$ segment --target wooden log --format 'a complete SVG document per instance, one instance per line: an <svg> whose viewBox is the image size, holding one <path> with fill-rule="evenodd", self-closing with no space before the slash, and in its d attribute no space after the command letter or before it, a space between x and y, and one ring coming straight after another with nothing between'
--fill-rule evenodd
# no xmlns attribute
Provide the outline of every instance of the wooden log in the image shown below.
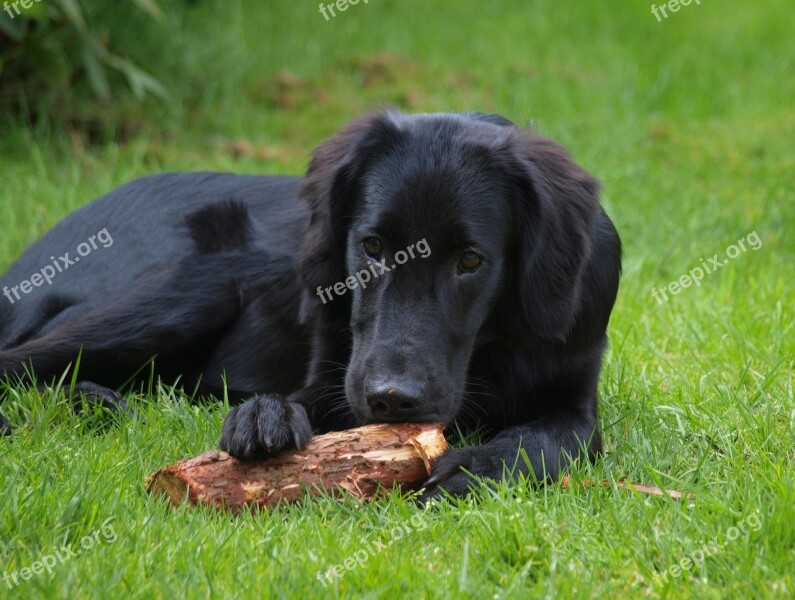
<svg viewBox="0 0 795 600"><path fill-rule="evenodd" d="M159 470L147 479L147 490L154 495L164 495L176 506L187 501L192 504L206 504L235 511L246 505L270 507L280 502L295 502L308 493L317 493L322 490L333 493L346 493L360 499L369 499L392 488L395 482L405 489L415 489L430 475L432 464L447 448L441 424L378 424L317 436L305 447L296 451L284 451L267 460L259 461L240 461L219 450L212 450Z"/></svg>

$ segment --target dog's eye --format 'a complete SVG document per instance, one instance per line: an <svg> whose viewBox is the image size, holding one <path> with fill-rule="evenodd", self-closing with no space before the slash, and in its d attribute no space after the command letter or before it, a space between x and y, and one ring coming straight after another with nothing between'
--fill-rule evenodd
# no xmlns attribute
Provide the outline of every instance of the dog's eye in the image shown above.
<svg viewBox="0 0 795 600"><path fill-rule="evenodd" d="M476 271L482 264L482 259L480 255L473 251L469 250L464 252L459 259L458 264L459 273L471 273Z"/></svg>
<svg viewBox="0 0 795 600"><path fill-rule="evenodd" d="M382 241L378 237L372 236L364 239L363 243L363 247L367 255L372 258L377 259L381 256L383 249Z"/></svg>

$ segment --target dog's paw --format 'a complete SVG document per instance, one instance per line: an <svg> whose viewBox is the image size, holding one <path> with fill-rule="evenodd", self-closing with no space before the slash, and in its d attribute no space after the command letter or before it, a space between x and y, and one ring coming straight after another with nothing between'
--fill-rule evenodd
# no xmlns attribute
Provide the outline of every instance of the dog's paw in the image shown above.
<svg viewBox="0 0 795 600"><path fill-rule="evenodd" d="M289 402L275 396L257 396L230 411L224 422L219 447L238 459L248 459L265 458L285 448L301 448L313 437L312 428L304 408L300 404Z"/></svg>
<svg viewBox="0 0 795 600"><path fill-rule="evenodd" d="M477 478L497 480L502 479L504 462L501 456L497 455L488 446L475 446L448 451L435 461L433 466L431 476L423 483L424 491L420 497L420 501L425 502L434 498L444 498L444 492L455 497L461 497L467 495L477 484Z"/></svg>
<svg viewBox="0 0 795 600"><path fill-rule="evenodd" d="M10 424L2 413L0 413L0 437L10 435L12 434L12 428Z"/></svg>
<svg viewBox="0 0 795 600"><path fill-rule="evenodd" d="M72 389L67 392L72 404L75 413L79 414L83 411L84 405L84 401L88 407L101 407L116 416L120 416L125 414L132 415L123 397L118 393L113 390L97 384L88 381L76 382Z"/></svg>

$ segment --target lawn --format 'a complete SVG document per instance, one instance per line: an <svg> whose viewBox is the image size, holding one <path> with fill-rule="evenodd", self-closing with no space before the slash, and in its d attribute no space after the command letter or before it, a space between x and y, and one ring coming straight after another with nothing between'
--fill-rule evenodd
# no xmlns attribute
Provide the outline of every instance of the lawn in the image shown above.
<svg viewBox="0 0 795 600"><path fill-rule="evenodd" d="M398 492L370 505L316 498L275 512L234 516L186 507L175 509L146 496L144 478L160 466L215 446L227 405L193 401L163 385L129 397L137 415L106 429L97 414L73 415L65 401L22 389L6 388L2 409L16 430L0 443L0 579L0 597L353 598L523 598L546 597L790 598L795 596L795 314L795 51L791 0L692 2L658 22L647 3L459 0L369 0L325 20L315 2L199 2L171 36L183 64L163 50L158 73L172 91L169 105L145 104L118 117L125 133L100 143L78 128L6 118L0 123L0 159L4 173L0 194L0 272L59 219L115 186L148 173L179 170L214 170L277 174L302 172L311 149L357 113L389 105L408 111L484 110L499 113L557 139L603 183L602 200L624 240L624 270L600 386L605 458L572 472L572 480L629 480L683 491L684 500L644 496L616 487L484 488L468 499L423 508ZM11 575L42 561L52 567L25 580ZM697 268L705 272L697 285L676 286Z"/></svg>

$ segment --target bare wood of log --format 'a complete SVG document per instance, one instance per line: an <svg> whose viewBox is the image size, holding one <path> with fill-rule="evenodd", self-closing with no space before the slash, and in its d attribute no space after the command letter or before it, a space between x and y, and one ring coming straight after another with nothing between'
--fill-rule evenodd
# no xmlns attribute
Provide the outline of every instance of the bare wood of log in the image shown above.
<svg viewBox="0 0 795 600"><path fill-rule="evenodd" d="M176 506L188 502L235 510L247 505L274 507L279 501L295 502L308 493L317 493L322 490L333 493L347 493L359 499L369 499L397 484L406 489L416 488L430 475L432 464L447 448L441 424L408 424L378 424L317 436L305 447L297 451L284 451L264 461L240 461L221 451L213 450L159 470L147 479L147 490L154 495L165 495Z"/></svg>

